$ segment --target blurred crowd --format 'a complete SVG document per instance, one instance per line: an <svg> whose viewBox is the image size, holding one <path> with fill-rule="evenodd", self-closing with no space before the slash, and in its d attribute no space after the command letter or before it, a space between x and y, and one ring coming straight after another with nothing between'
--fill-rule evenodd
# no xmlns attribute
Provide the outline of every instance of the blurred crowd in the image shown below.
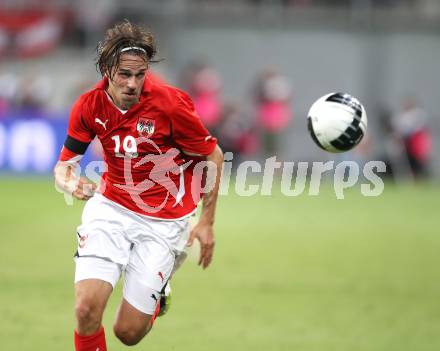
<svg viewBox="0 0 440 351"><path fill-rule="evenodd" d="M204 62L191 62L181 72L177 85L189 93L194 101L195 108L204 124L218 139L223 150L233 152L236 165L241 159L256 158L264 159L278 154L281 150L280 141L293 122L294 110L293 88L288 78L274 66L265 67L255 78L253 85L247 89L251 92L251 100L247 102L224 98L222 76L214 67ZM422 106L418 105L414 97L409 96L403 99L399 110L393 111L387 106L380 115L372 119L379 121L384 142L383 153L378 157L386 162L388 174L394 179L408 178L415 179L424 179L429 177L432 152L432 137L429 125L429 116ZM67 118L67 109L61 114L53 114L50 108L50 99L55 88L48 77L42 76L21 78L11 73L0 73L0 120L12 116L30 118L50 118L55 115ZM371 147L371 135L354 150L352 157L359 160L373 158ZM77 96L92 86L92 81L86 80L74 89ZM156 72L153 79L168 80Z"/></svg>
<svg viewBox="0 0 440 351"><path fill-rule="evenodd" d="M189 92L194 101L195 107L203 122L212 133L217 136L224 150L231 151L236 155L246 156L259 154L265 157L274 156L278 151L278 143L280 135L286 130L293 117L292 90L289 80L274 67L266 67L255 79L254 85L251 89L252 101L250 110L245 104L233 100L224 101L222 91L222 79L219 73L212 67L204 63L197 62L189 64L182 73L180 85Z"/></svg>
<svg viewBox="0 0 440 351"><path fill-rule="evenodd" d="M280 143L294 121L295 102L292 83L284 72L273 66L263 67L256 75L252 84L244 89L251 98L246 101L241 98L225 98L221 73L207 62L191 62L180 72L178 81L170 81L188 92L193 99L197 111L207 128L218 138L223 150L234 152L234 162L239 162L241 158L256 158L264 159L278 154L282 150ZM48 54L57 47L61 39L78 47L93 47L98 40L95 35L114 19L122 2L118 0L76 1L60 1L66 6L56 11L45 5L58 3L56 1L34 0L28 2L38 6L33 11L7 10L10 6L26 5L27 1L7 1L0 5L0 64L2 59L21 62ZM386 105L381 116L369 116L374 120L380 120L384 142L383 153L380 158L386 161L390 175L395 179L402 176L417 179L429 177L432 152L432 137L429 124L430 117L412 96L402 101L399 111ZM85 79L72 85L64 104L62 113L54 113L53 106L54 95L61 90L54 83L54 78L38 73L31 75L19 71L13 72L0 68L0 120L12 117L37 118L67 117L67 111L71 102L80 94L91 87L95 78L90 75ZM323 5L346 6L366 2L354 0L242 0L237 2L258 5L273 4L292 7ZM353 151L361 158L376 158L371 153L371 139L367 139ZM391 6L416 3L409 0L368 0L369 5ZM236 2L231 0L214 1L225 6ZM201 0L186 0L186 4L198 4ZM164 3L176 4L178 2L169 0ZM168 76L160 77L168 82ZM215 3L209 0L204 3Z"/></svg>
<svg viewBox="0 0 440 351"><path fill-rule="evenodd" d="M428 178L430 175L430 164L433 150L432 139L432 135L429 123L430 118L424 108L417 103L416 99L412 96L408 96L403 98L400 104L400 109L395 113L390 112L387 108L383 109L382 114L379 119L385 142L384 153L382 157L387 162L387 171L390 176L397 180L410 178L415 180Z"/></svg>
<svg viewBox="0 0 440 351"><path fill-rule="evenodd" d="M21 77L12 73L4 73L0 75L0 120L12 115L17 116L22 116L47 118L51 113L49 106L54 87L52 81L47 76L41 75L34 77Z"/></svg>
<svg viewBox="0 0 440 351"><path fill-rule="evenodd" d="M237 155L254 155L259 154L271 156L277 153L279 135L287 128L293 116L292 101L292 89L289 80L274 67L267 67L255 79L254 85L250 88L252 99L251 104L231 100L225 101L223 94L223 84L221 75L214 67L202 62L192 62L185 67L180 75L180 79L176 84L191 95L196 109L205 126L218 138L223 148ZM53 94L56 88L54 79L44 75L38 75L34 77L26 76L0 71L0 120L8 118L67 118L67 105L60 114L55 112L52 107ZM88 79L83 81L77 86L72 88L71 96L67 100L69 104L79 95L93 86L93 81ZM153 79L168 81L167 77L161 76L156 72L151 74Z"/></svg>
<svg viewBox="0 0 440 351"><path fill-rule="evenodd" d="M211 66L201 63L195 63L188 66L182 74L181 86L189 92L194 101L195 107L204 123L211 132L217 136L224 151L232 151L239 161L241 157L248 158L249 156L267 158L279 154L281 150L280 141L293 122L294 103L291 84L288 78L275 67L265 67L256 78L252 90L253 103L251 109L236 101L224 101L222 94L222 80L220 74ZM381 116L371 116L373 123L379 121L384 142L383 154L374 155L372 145L374 136L370 132L362 143L345 157L356 159L361 162L372 159L384 160L387 165L387 173L393 180L408 179L417 180L429 178L433 147L429 115L413 96L403 98L398 109L393 112L389 106Z"/></svg>

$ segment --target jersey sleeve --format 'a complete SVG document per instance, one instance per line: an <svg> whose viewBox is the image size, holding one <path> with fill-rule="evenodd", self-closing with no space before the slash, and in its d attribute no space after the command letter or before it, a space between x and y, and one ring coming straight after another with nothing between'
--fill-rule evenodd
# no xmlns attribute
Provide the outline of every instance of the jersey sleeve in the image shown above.
<svg viewBox="0 0 440 351"><path fill-rule="evenodd" d="M179 149L188 154L194 156L206 156L212 153L217 144L217 139L210 135L209 131L205 128L195 110L193 102L187 94L179 91L177 95L177 101L171 117L171 127L173 140Z"/></svg>
<svg viewBox="0 0 440 351"><path fill-rule="evenodd" d="M85 152L88 146L95 136L94 131L88 126L88 115L84 103L84 98L80 97L75 103L72 108L70 113L66 139L60 157L61 161L65 158L72 158L73 155L83 155Z"/></svg>

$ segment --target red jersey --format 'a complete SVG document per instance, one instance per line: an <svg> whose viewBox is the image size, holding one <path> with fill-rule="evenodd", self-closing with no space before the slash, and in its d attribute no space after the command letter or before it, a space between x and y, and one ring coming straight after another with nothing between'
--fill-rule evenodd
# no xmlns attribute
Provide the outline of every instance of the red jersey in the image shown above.
<svg viewBox="0 0 440 351"><path fill-rule="evenodd" d="M107 198L137 213L160 219L178 219L195 212L200 193L200 174L192 174L197 160L194 156L206 156L212 153L217 143L202 124L188 95L174 87L146 78L139 102L126 111L122 111L115 106L106 92L108 81L105 77L94 89L80 96L71 110L65 147L59 160L65 161L78 154L83 154L88 145L96 135L102 144L107 170L103 175L100 191Z"/></svg>

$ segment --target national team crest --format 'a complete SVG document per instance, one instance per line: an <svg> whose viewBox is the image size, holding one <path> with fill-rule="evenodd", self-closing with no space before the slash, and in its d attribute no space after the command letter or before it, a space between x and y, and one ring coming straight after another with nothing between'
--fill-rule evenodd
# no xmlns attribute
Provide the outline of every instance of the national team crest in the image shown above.
<svg viewBox="0 0 440 351"><path fill-rule="evenodd" d="M137 128L136 128L140 136L150 137L154 132L155 129L154 120L150 119L146 117L140 117L138 120L137 124Z"/></svg>

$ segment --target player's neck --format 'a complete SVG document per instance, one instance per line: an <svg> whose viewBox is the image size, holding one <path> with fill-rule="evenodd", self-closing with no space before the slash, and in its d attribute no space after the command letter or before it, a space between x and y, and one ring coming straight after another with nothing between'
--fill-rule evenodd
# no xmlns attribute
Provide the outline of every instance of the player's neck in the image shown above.
<svg viewBox="0 0 440 351"><path fill-rule="evenodd" d="M105 92L110 103L111 103L123 114L124 114L128 111L129 107L125 107L124 105L124 108L118 104L112 95L111 92L107 89Z"/></svg>

